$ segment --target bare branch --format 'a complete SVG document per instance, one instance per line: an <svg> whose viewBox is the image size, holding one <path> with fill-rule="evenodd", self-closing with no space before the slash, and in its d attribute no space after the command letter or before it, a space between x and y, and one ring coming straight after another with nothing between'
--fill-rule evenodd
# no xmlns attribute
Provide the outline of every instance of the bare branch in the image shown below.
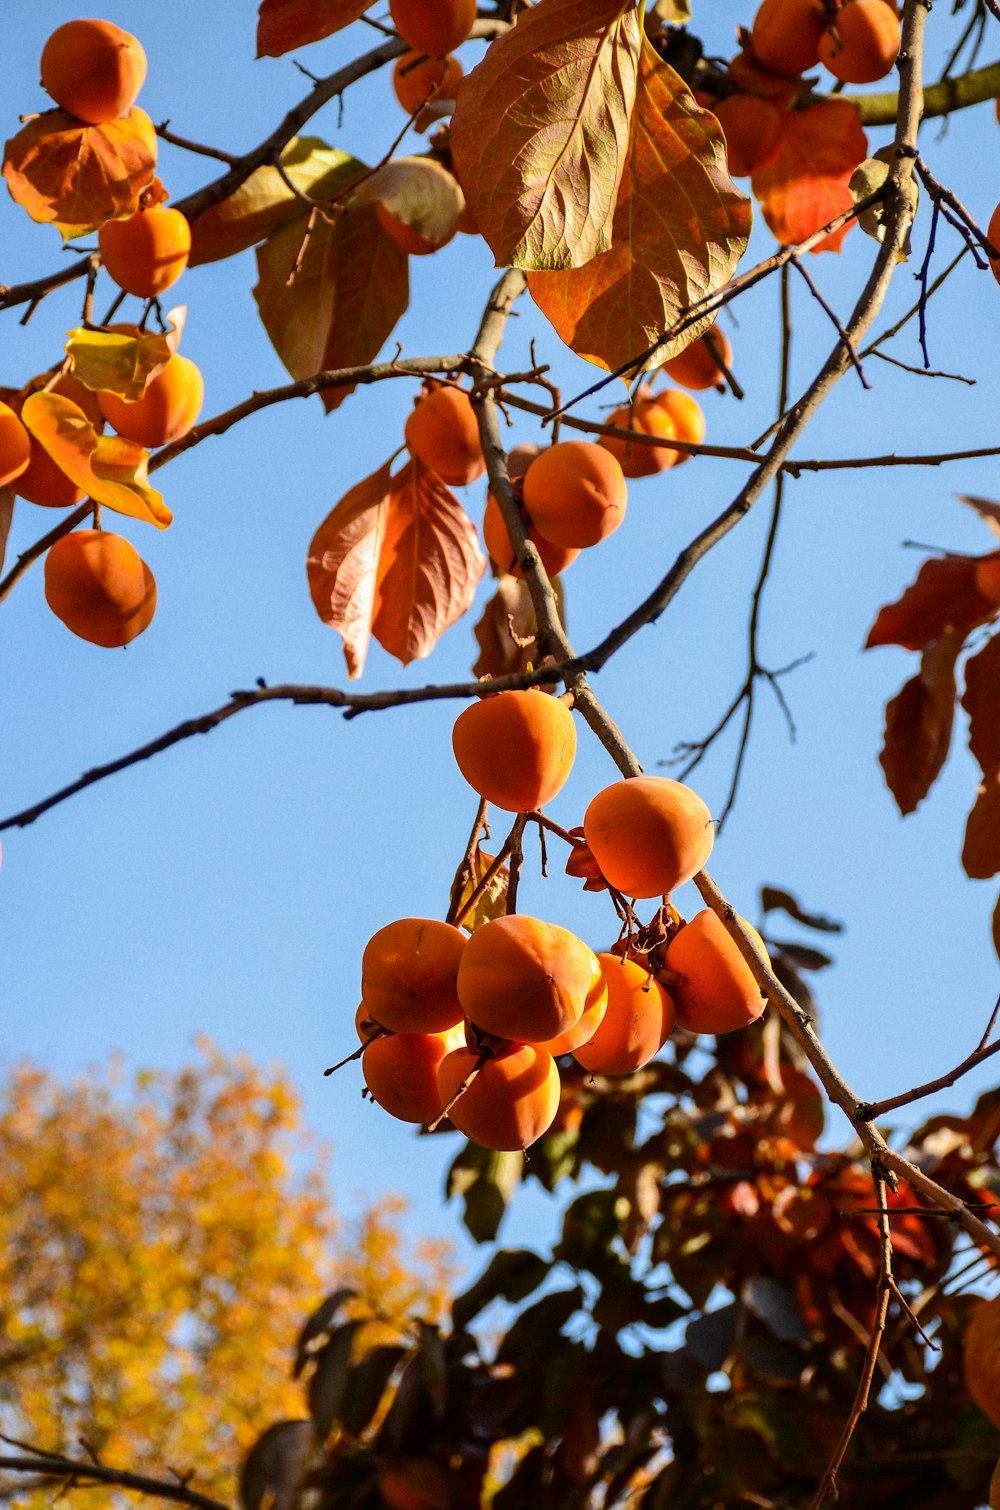
<svg viewBox="0 0 1000 1510"><path fill-rule="evenodd" d="M132 1492L191 1506L195 1510L231 1510L225 1503L198 1492L179 1481L162 1480L97 1463L89 1459L75 1459L59 1454L32 1450L29 1455L0 1454L0 1469L33 1475L44 1480L63 1480L66 1487L107 1484Z"/></svg>

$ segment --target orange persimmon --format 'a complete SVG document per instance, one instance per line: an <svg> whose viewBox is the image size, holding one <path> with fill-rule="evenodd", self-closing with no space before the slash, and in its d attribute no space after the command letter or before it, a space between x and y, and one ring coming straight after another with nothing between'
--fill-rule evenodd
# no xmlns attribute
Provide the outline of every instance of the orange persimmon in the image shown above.
<svg viewBox="0 0 1000 1510"><path fill-rule="evenodd" d="M664 362L664 370L676 381L686 388L701 391L712 387L721 388L725 386L725 375L715 355L710 349L705 334L691 343L675 356ZM714 325L710 333L726 366L731 368L732 351L728 338Z"/></svg>
<svg viewBox="0 0 1000 1510"><path fill-rule="evenodd" d="M151 572L127 539L103 530L78 530L62 537L51 546L45 558L44 590L47 603L60 620L78 637L108 649L128 644L148 626L155 612L157 590Z"/></svg>
<svg viewBox="0 0 1000 1510"><path fill-rule="evenodd" d="M641 776L617 781L594 796L586 811L583 825L586 842L608 883L628 897L647 898L664 895L691 878L706 863L714 843L714 828L709 810L699 795L685 785L667 777Z"/></svg>
<svg viewBox="0 0 1000 1510"><path fill-rule="evenodd" d="M572 713L562 700L537 689L503 691L471 704L460 713L453 728L453 748L461 773L478 794L502 809L515 812L530 812L550 801L566 782L576 753L576 729Z"/></svg>
<svg viewBox="0 0 1000 1510"><path fill-rule="evenodd" d="M498 1038L524 1043L546 1044L576 1026L586 1011L605 998L606 988L600 964L588 946L569 930L528 915L514 914L484 923L469 938L458 974L458 993L466 1016L478 1028Z"/></svg>
<svg viewBox="0 0 1000 1510"><path fill-rule="evenodd" d="M459 1023L463 1015L456 988L459 965L466 945L466 934L449 924L435 919L405 918L394 921L378 930L367 943L362 958L362 1003L368 1017L393 1032L439 1033Z"/></svg>
<svg viewBox="0 0 1000 1510"><path fill-rule="evenodd" d="M891 70L899 51L901 36L900 22L892 6L884 0L847 0L837 12L834 20L823 32L819 46L819 59L840 82L852 84L870 83L884 78Z"/></svg>
<svg viewBox="0 0 1000 1510"><path fill-rule="evenodd" d="M719 101L713 108L726 136L729 172L733 176L747 176L764 166L776 155L780 145L783 125L782 113L773 102L753 94L735 93Z"/></svg>
<svg viewBox="0 0 1000 1510"><path fill-rule="evenodd" d="M677 1023L693 1032L723 1034L745 1027L761 1016L766 1004L750 968L736 944L716 914L704 908L674 934L664 954L663 977L673 997ZM764 949L760 936L745 920L741 920L755 941Z"/></svg>
<svg viewBox="0 0 1000 1510"><path fill-rule="evenodd" d="M390 0L389 10L393 25L409 46L417 52L434 56L446 56L467 40L476 19L476 0Z"/></svg>
<svg viewBox="0 0 1000 1510"><path fill-rule="evenodd" d="M819 59L820 40L827 25L827 14L823 0L762 0L753 22L751 37L753 53L762 66L778 74L798 75L815 66Z"/></svg>
<svg viewBox="0 0 1000 1510"><path fill-rule="evenodd" d="M673 466L679 454L666 447L638 445L619 437L601 436L598 443L618 461L626 478L633 479L654 475ZM677 431L672 417L666 408L660 405L647 390L639 394L634 403L615 410L608 418L608 423L616 427L667 440L676 438Z"/></svg>
<svg viewBox="0 0 1000 1510"><path fill-rule="evenodd" d="M486 1060L449 1113L452 1123L469 1138L484 1147L499 1151L523 1150L549 1129L560 1106L560 1077L552 1055L533 1044L519 1044ZM448 1103L474 1069L479 1057L474 1050L459 1048L446 1055L437 1073L441 1108Z"/></svg>
<svg viewBox="0 0 1000 1510"><path fill-rule="evenodd" d="M483 539L488 553L498 570L519 578L524 576L513 548L498 503L491 491L487 498L482 524ZM555 577L578 557L579 549L555 545L547 540L532 526L528 525L527 534L537 551L543 567L549 578Z"/></svg>
<svg viewBox="0 0 1000 1510"><path fill-rule="evenodd" d="M589 442L564 440L542 451L529 465L523 477L523 495L526 512L539 533L554 544L575 548L584 548L594 545L618 528L625 515L627 490L621 466L608 450Z"/></svg>
<svg viewBox="0 0 1000 1510"><path fill-rule="evenodd" d="M458 84L464 75L464 69L460 61L453 56L429 57L417 51L410 51L398 59L394 66L392 81L394 92L402 108L409 114L416 114L426 103L440 100L454 100Z"/></svg>
<svg viewBox="0 0 1000 1510"><path fill-rule="evenodd" d="M0 486L6 486L18 478L27 470L31 457L31 437L15 410L5 403L0 402Z"/></svg>
<svg viewBox="0 0 1000 1510"><path fill-rule="evenodd" d="M464 486L480 477L485 469L476 414L466 391L453 383L434 386L422 394L405 422L404 437L409 450L449 485Z"/></svg>
<svg viewBox="0 0 1000 1510"><path fill-rule="evenodd" d="M162 205L140 210L128 218L108 221L99 228L98 243L103 265L114 282L126 292L145 299L157 297L173 285L185 270L191 250L191 233L188 221L180 211Z"/></svg>
<svg viewBox="0 0 1000 1510"><path fill-rule="evenodd" d="M399 1120L420 1124L432 1122L442 1107L437 1081L437 1072L446 1054L464 1045L464 1035L460 1026L441 1033L398 1033L373 1037L366 1045L362 1059L365 1083L373 1099L388 1113Z"/></svg>
<svg viewBox="0 0 1000 1510"><path fill-rule="evenodd" d="M42 85L53 100L70 114L90 124L106 123L126 113L134 102L145 78L147 65L145 52L136 37L109 21L94 19L75 19L58 26L43 46L40 67Z"/></svg>
<svg viewBox="0 0 1000 1510"><path fill-rule="evenodd" d="M613 1075L623 1075L642 1067L663 1047L673 1027L675 1014L671 995L637 961L602 952L597 956L603 970L608 992L607 1009L591 1039L573 1050L575 1059L589 1072Z"/></svg>
<svg viewBox="0 0 1000 1510"><path fill-rule="evenodd" d="M140 398L131 402L114 393L101 391L97 396L102 414L118 434L148 449L164 446L186 434L197 420L204 399L204 386L199 367L189 359L176 352L149 382Z"/></svg>

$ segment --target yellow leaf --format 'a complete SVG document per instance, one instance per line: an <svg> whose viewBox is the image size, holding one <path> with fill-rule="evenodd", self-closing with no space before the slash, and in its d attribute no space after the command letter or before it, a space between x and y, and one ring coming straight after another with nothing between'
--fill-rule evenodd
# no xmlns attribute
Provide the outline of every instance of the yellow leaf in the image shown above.
<svg viewBox="0 0 1000 1510"><path fill-rule="evenodd" d="M150 379L162 370L178 347L185 309L171 312L181 317L177 325L167 333L140 332L132 330L94 330L81 327L70 331L64 349L71 359L73 373L89 390L113 392L129 402L141 398Z"/></svg>
<svg viewBox="0 0 1000 1510"><path fill-rule="evenodd" d="M64 473L97 502L118 513L149 522L163 529L171 523L172 515L158 492L147 485L146 477L147 451L115 437L100 437L79 407L59 394L42 390L25 399L21 412L21 421Z"/></svg>

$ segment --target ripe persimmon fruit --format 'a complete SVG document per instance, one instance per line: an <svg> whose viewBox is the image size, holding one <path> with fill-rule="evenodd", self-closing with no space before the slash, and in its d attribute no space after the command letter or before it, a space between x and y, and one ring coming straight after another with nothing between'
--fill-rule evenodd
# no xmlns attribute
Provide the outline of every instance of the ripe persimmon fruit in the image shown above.
<svg viewBox="0 0 1000 1510"><path fill-rule="evenodd" d="M486 1061L448 1114L453 1124L471 1140L484 1147L498 1151L514 1151L526 1148L549 1129L560 1106L560 1077L552 1055L534 1044L516 1044ZM474 1050L459 1048L446 1055L438 1071L439 1109L447 1104L475 1067L479 1057Z"/></svg>
<svg viewBox="0 0 1000 1510"><path fill-rule="evenodd" d="M466 1017L487 1034L517 1042L544 1044L577 1025L586 1010L605 997L606 989L600 964L586 944L568 929L531 916L517 914L494 919L480 926L469 938L458 974L458 992Z"/></svg>
<svg viewBox="0 0 1000 1510"><path fill-rule="evenodd" d="M781 140L783 126L782 113L772 101L752 94L734 93L717 102L713 108L726 136L729 172L733 176L747 176L769 163L777 154Z"/></svg>
<svg viewBox="0 0 1000 1510"><path fill-rule="evenodd" d="M82 502L86 494L57 464L33 435L30 439L31 455L28 467L15 480L15 493L40 507L71 508ZM104 428L104 422L96 395L71 374L61 373L54 383L49 384L50 374L45 374L32 381L24 392L10 397L10 405L18 415L25 396L45 386L74 403L99 433Z"/></svg>
<svg viewBox="0 0 1000 1510"><path fill-rule="evenodd" d="M576 729L572 713L563 701L537 689L504 691L470 704L460 713L453 728L453 749L461 772L472 788L488 801L505 810L515 812L530 812L550 801L563 786L571 770L576 751Z"/></svg>
<svg viewBox="0 0 1000 1510"><path fill-rule="evenodd" d="M649 1062L664 1045L673 1027L675 1015L671 995L636 961L609 953L598 954L603 971L608 993L607 1009L591 1040L573 1049L574 1057L589 1072L613 1075L627 1074Z"/></svg>
<svg viewBox="0 0 1000 1510"><path fill-rule="evenodd" d="M105 648L123 647L139 635L152 620L156 605L156 585L150 570L126 539L104 530L79 530L63 536L51 546L45 558L44 589L46 600L55 614L76 636Z"/></svg>
<svg viewBox="0 0 1000 1510"><path fill-rule="evenodd" d="M460 61L453 56L429 57L417 51L409 51L395 62L392 79L393 89L402 108L409 114L415 114L429 101L454 100L458 84L464 75L464 69Z"/></svg>
<svg viewBox="0 0 1000 1510"><path fill-rule="evenodd" d="M628 897L647 898L664 895L691 878L705 865L713 847L714 829L709 809L693 789L667 777L641 776L617 781L594 796L586 811L583 825L586 842L608 883Z"/></svg>
<svg viewBox="0 0 1000 1510"><path fill-rule="evenodd" d="M54 101L73 116L90 124L106 123L124 114L134 102L145 78L147 65L145 52L136 37L109 21L94 19L70 20L54 30L43 47L40 68L42 85Z"/></svg>
<svg viewBox="0 0 1000 1510"><path fill-rule="evenodd" d="M411 453L450 485L463 486L477 479L485 470L476 415L467 392L455 384L440 384L423 393L404 423L404 438Z"/></svg>
<svg viewBox="0 0 1000 1510"><path fill-rule="evenodd" d="M0 402L0 486L7 486L27 470L31 457L31 437L16 411L7 404Z"/></svg>
<svg viewBox="0 0 1000 1510"><path fill-rule="evenodd" d="M901 36L900 22L892 6L884 0L848 0L838 10L834 21L823 32L819 46L819 59L839 81L851 84L866 84L884 78L891 70L899 51Z"/></svg>
<svg viewBox="0 0 1000 1510"><path fill-rule="evenodd" d="M157 297L174 284L186 268L191 248L191 233L188 221L180 211L161 205L141 209L128 218L106 221L98 231L98 243L103 265L115 283L126 292L145 299Z"/></svg>
<svg viewBox="0 0 1000 1510"><path fill-rule="evenodd" d="M633 444L627 439L602 435L597 443L618 460L625 478L632 479L654 475L673 466L679 454L669 448ZM640 394L632 404L617 409L609 416L608 423L616 427L651 436L669 440L676 438L676 426L667 409L659 404L648 391Z"/></svg>
<svg viewBox="0 0 1000 1510"><path fill-rule="evenodd" d="M362 958L362 1003L369 1016L380 1025L397 1033L439 1033L460 1023L463 1014L456 987L459 966L466 944L466 934L449 924L435 919L406 918L393 921L377 931L367 943Z"/></svg>
<svg viewBox="0 0 1000 1510"><path fill-rule="evenodd" d="M468 37L476 19L476 0L390 0L390 14L393 26L414 51L432 56L444 56L456 50Z"/></svg>
<svg viewBox="0 0 1000 1510"><path fill-rule="evenodd" d="M704 335L691 343L675 356L664 362L664 370L677 382L686 388L698 391L725 387L725 375ZM714 325L710 332L727 367L732 367L732 350L728 338Z"/></svg>
<svg viewBox="0 0 1000 1510"><path fill-rule="evenodd" d="M703 442L706 431L706 421L701 407L688 391L678 388L664 389L653 396L656 403L666 410L673 422L677 438L697 444ZM691 452L675 451L675 466L692 459Z"/></svg>
<svg viewBox="0 0 1000 1510"><path fill-rule="evenodd" d="M828 19L823 0L762 0L754 19L751 36L754 55L763 66L778 74L798 75L817 65L820 43Z"/></svg>
<svg viewBox="0 0 1000 1510"><path fill-rule="evenodd" d="M101 412L118 434L148 449L164 446L186 434L197 420L204 399L204 385L200 370L194 362L175 352L159 372L149 382L138 400L129 401L114 393L101 391L98 396Z"/></svg>
<svg viewBox="0 0 1000 1510"><path fill-rule="evenodd" d="M376 1036L366 1045L362 1059L365 1082L372 1097L384 1110L399 1120L420 1124L432 1122L442 1108L437 1081L437 1072L446 1054L464 1045L464 1035L460 1026L441 1033L398 1033Z"/></svg>
<svg viewBox="0 0 1000 1510"><path fill-rule="evenodd" d="M677 1022L692 1032L723 1034L748 1026L763 1014L766 1002L750 969L738 947L716 914L710 909L703 909L674 934L664 954L663 968L674 1002ZM745 920L740 920L763 950L761 937Z"/></svg>
<svg viewBox="0 0 1000 1510"><path fill-rule="evenodd" d="M604 988L591 992L592 1000L585 1008L577 1023L560 1034L537 1045L556 1057L575 1052L577 1048L592 1042L596 1031L604 1019L607 1010L609 993L606 983ZM603 956L597 955L597 960L603 964Z"/></svg>
<svg viewBox="0 0 1000 1510"><path fill-rule="evenodd" d="M590 442L566 441L557 443L542 451L528 467L523 479L523 495L526 512L539 533L552 543L573 548L585 548L596 544L618 528L625 515L627 489L621 466L607 450Z"/></svg>
<svg viewBox="0 0 1000 1510"><path fill-rule="evenodd" d="M491 491L487 497L482 524L483 537L486 549L497 569L518 578L523 577L523 572L510 540L497 500ZM528 537L536 549L544 569L550 579L560 574L580 554L578 549L555 545L541 536L533 526L527 525Z"/></svg>

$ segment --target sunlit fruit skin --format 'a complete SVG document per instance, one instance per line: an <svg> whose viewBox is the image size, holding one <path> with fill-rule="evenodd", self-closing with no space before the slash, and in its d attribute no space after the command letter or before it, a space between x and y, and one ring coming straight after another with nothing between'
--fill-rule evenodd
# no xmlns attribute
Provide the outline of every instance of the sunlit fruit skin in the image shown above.
<svg viewBox="0 0 1000 1510"><path fill-rule="evenodd" d="M453 385L439 385L421 397L407 418L404 428L404 436L408 449L450 486L465 486L480 477L485 470L476 415L466 390Z"/></svg>
<svg viewBox="0 0 1000 1510"><path fill-rule="evenodd" d="M563 701L535 688L500 693L470 704L459 715L453 728L453 749L461 773L478 794L505 811L528 812L546 804L560 791L568 777L576 754L576 731L573 715Z"/></svg>
<svg viewBox="0 0 1000 1510"><path fill-rule="evenodd" d="M151 622L156 606L156 586L150 570L127 540L106 530L74 531L56 541L45 557L44 586L46 600L55 614L78 637L105 648L123 647L137 637Z"/></svg>
<svg viewBox="0 0 1000 1510"><path fill-rule="evenodd" d="M483 537L487 551L498 570L518 578L523 578L523 572L510 540L498 503L491 491L487 496L482 525ZM555 545L548 541L532 526L527 526L528 537L537 550L542 566L550 579L558 575L581 554L578 549Z"/></svg>
<svg viewBox="0 0 1000 1510"><path fill-rule="evenodd" d="M963 1370L966 1387L971 1398L987 1418L996 1426L1000 1426L1000 1297L979 1301L973 1311L965 1333L963 1347Z"/></svg>
<svg viewBox="0 0 1000 1510"><path fill-rule="evenodd" d="M978 559L975 566L975 586L981 597L993 604L1000 604L1000 550Z"/></svg>
<svg viewBox="0 0 1000 1510"><path fill-rule="evenodd" d="M690 787L666 777L641 776L616 782L595 795L587 809L583 823L585 839L607 881L626 896L642 899L665 895L693 877L706 863L714 843L714 828L708 807Z"/></svg>
<svg viewBox="0 0 1000 1510"><path fill-rule="evenodd" d="M724 386L725 376L703 335L664 363L664 369L674 380L686 388L698 391ZM714 326L711 333L727 366L732 366L732 351L728 338Z"/></svg>
<svg viewBox="0 0 1000 1510"><path fill-rule="evenodd" d="M816 66L819 59L820 40L827 24L827 16L822 0L762 0L752 25L752 47L757 60L765 67L779 74L796 75Z"/></svg>
<svg viewBox="0 0 1000 1510"><path fill-rule="evenodd" d="M537 1045L556 1057L574 1052L580 1047L593 1041L594 1036L605 1016L608 1005L609 991L602 969L602 980L591 989L589 1002L577 1023L562 1033ZM602 956L597 955L598 962L602 963Z"/></svg>
<svg viewBox="0 0 1000 1510"><path fill-rule="evenodd" d="M413 50L433 56L444 56L456 50L468 37L476 19L476 0L390 0L390 15L395 28Z"/></svg>
<svg viewBox="0 0 1000 1510"><path fill-rule="evenodd" d="M634 479L654 475L669 468L675 463L678 453L666 448L647 446L616 437L601 436L598 443L617 460L626 479ZM667 440L676 438L676 429L671 415L650 396L637 398L634 403L615 410L608 418L608 423L617 427Z"/></svg>
<svg viewBox="0 0 1000 1510"><path fill-rule="evenodd" d="M455 986L467 936L459 929L435 919L406 918L394 921L376 932L366 945L362 959L362 1002L370 1018L384 1027L398 1033L440 1033L459 1023L463 1014Z"/></svg>
<svg viewBox="0 0 1000 1510"><path fill-rule="evenodd" d="M729 172L733 176L747 176L763 167L775 157L780 146L783 122L780 110L770 101L754 95L737 93L718 101L713 108L726 136Z"/></svg>
<svg viewBox="0 0 1000 1510"><path fill-rule="evenodd" d="M392 81L396 97L403 109L409 114L415 114L427 101L454 100L458 84L464 75L464 68L456 57L428 57L417 51L410 51L397 60L394 66Z"/></svg>
<svg viewBox="0 0 1000 1510"><path fill-rule="evenodd" d="M523 494L526 512L539 533L554 544L575 548L586 548L596 544L617 529L624 517L627 498L625 478L620 465L608 451L590 442L568 441L557 443L542 451L524 473Z"/></svg>
<svg viewBox="0 0 1000 1510"><path fill-rule="evenodd" d="M162 370L152 378L139 399L129 402L113 392L99 392L98 398L102 414L118 434L149 449L155 449L177 440L191 429L199 416L204 398L204 385L200 371L193 361L175 352L169 359Z"/></svg>
<svg viewBox="0 0 1000 1510"><path fill-rule="evenodd" d="M654 395L655 402L665 409L673 421L677 438L699 445L705 439L706 429L705 416L700 406L690 393L682 389L674 388L664 390ZM677 451L675 455L675 465L679 465L692 459L691 452Z"/></svg>
<svg viewBox="0 0 1000 1510"><path fill-rule="evenodd" d="M109 21L78 18L56 28L44 45L40 62L41 83L52 99L66 111L89 124L102 124L125 114L136 99L146 75L147 63L145 52L135 37Z"/></svg>
<svg viewBox="0 0 1000 1510"><path fill-rule="evenodd" d="M356 1010L355 1017L355 1030L361 1042L365 1045L373 1036L382 1036L385 1031L371 1016L366 1004L362 1001Z"/></svg>
<svg viewBox="0 0 1000 1510"><path fill-rule="evenodd" d="M108 221L98 229L98 243L103 265L114 282L126 292L145 299L158 297L178 280L186 268L191 248L191 235L189 223L180 211L161 205L138 211L126 219Z"/></svg>
<svg viewBox="0 0 1000 1510"><path fill-rule="evenodd" d="M636 961L602 953L598 955L608 987L608 1003L604 1018L591 1039L572 1051L576 1060L589 1072L613 1075L628 1074L649 1062L664 1045L674 1025L675 1013L671 995Z"/></svg>
<svg viewBox="0 0 1000 1510"><path fill-rule="evenodd" d="M476 1027L496 1037L522 1043L544 1044L571 1029L604 994L605 985L599 961L586 944L569 930L534 917L519 914L495 919L481 926L469 938L458 975L458 992L465 1014Z"/></svg>
<svg viewBox="0 0 1000 1510"><path fill-rule="evenodd" d="M419 1124L430 1123L439 1114L442 1105L437 1080L437 1072L446 1054L461 1045L461 1028L444 1033L399 1033L378 1036L368 1042L362 1057L362 1066L367 1087L376 1103L398 1120Z"/></svg>
<svg viewBox="0 0 1000 1510"><path fill-rule="evenodd" d="M891 6L884 0L849 0L837 12L835 22L824 31L819 46L819 59L837 79L844 83L863 84L877 81L889 74L898 55L901 37L900 22Z"/></svg>
<svg viewBox="0 0 1000 1510"><path fill-rule="evenodd" d="M664 955L663 968L674 1001L677 1024L698 1033L723 1034L746 1027L762 1015L766 1004L749 966L723 924L713 911L706 909L698 913L673 936ZM756 931L741 918L745 927L767 956L766 949Z"/></svg>
<svg viewBox="0 0 1000 1510"><path fill-rule="evenodd" d="M7 486L24 473L28 467L31 457L31 437L15 410L5 403L0 402L0 486Z"/></svg>
<svg viewBox="0 0 1000 1510"><path fill-rule="evenodd" d="M456 1127L478 1145L498 1151L513 1151L525 1149L548 1130L560 1107L560 1077L552 1055L537 1046L526 1043L487 1061L448 1114ZM478 1056L474 1050L458 1048L445 1056L438 1073L438 1087L441 1107L445 1106L476 1065Z"/></svg>

